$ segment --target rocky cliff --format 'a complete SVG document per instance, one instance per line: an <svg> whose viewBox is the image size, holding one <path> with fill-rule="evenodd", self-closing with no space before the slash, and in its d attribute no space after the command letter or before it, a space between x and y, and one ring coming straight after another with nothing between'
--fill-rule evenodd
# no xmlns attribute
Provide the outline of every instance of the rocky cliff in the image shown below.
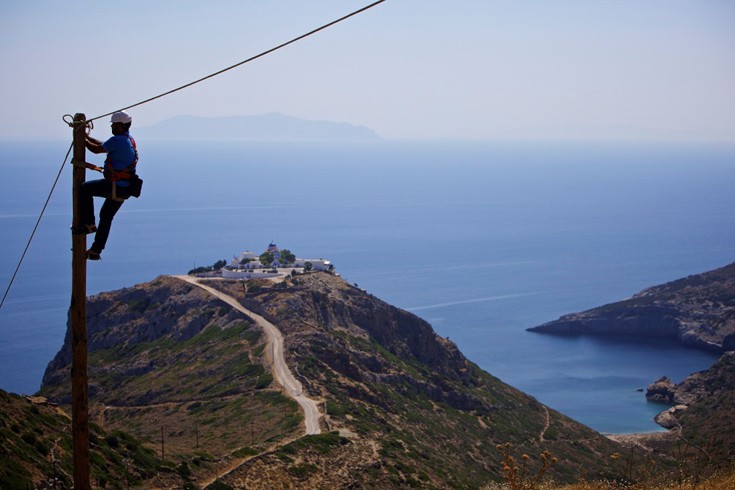
<svg viewBox="0 0 735 490"><path fill-rule="evenodd" d="M658 380L649 386L646 395L649 400L674 405L669 409L656 416L657 422L667 428L680 430L685 440L693 443L698 447L705 448L710 457L729 461L735 453L735 351L725 353L710 369L692 374L679 384L675 384L665 377Z"/></svg>
<svg viewBox="0 0 735 490"><path fill-rule="evenodd" d="M606 458L620 448L616 444L496 379L465 358L452 342L437 335L430 325L415 315L396 308L328 273L312 273L291 278L279 284L212 281L207 283L237 299L241 305L276 325L283 335L286 361L310 398L320 401L323 435L304 437L302 412L273 381L262 333L248 318L201 289L171 277L160 277L153 282L89 298L91 412L96 422L106 429L124 428L156 447L165 443L167 457L186 465L189 480L204 486L215 481L236 488L314 487L331 488L384 488L410 486L429 488L476 488L500 477L502 455L495 446L509 443L518 456L528 454L531 469L540 466L538 456L548 449L558 460L553 475L560 481L576 479L580 466L589 471L610 471ZM42 394L62 402L68 399L69 341L46 369Z"/></svg>
<svg viewBox="0 0 735 490"><path fill-rule="evenodd" d="M735 262L725 267L708 272L691 276L644 290L629 299L578 313L563 316L554 321L528 329L534 332L572 335L630 336L635 337L662 337L676 339L683 345L716 352L735 350Z"/></svg>
<svg viewBox="0 0 735 490"><path fill-rule="evenodd" d="M672 430L667 440L673 440L688 451L694 451L710 460L729 461L735 453L735 375L735 348L735 264L646 289L629 299L583 312L563 316L557 320L529 329L537 332L558 334L645 337L662 337L676 339L684 345L725 354L710 369L691 375L677 386L666 376L649 385L646 396L649 401L672 405L657 416L656 421L661 425Z"/></svg>

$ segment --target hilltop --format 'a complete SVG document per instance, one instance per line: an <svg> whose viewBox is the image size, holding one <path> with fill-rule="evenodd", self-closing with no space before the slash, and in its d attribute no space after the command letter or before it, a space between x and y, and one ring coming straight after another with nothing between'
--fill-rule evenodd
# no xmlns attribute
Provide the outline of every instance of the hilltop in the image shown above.
<svg viewBox="0 0 735 490"><path fill-rule="evenodd" d="M189 480L203 486L214 481L237 488L310 487L377 487L474 488L501 478L503 454L495 447L508 443L516 455L529 454L531 468L539 467L539 454L548 450L558 459L553 476L560 481L575 481L581 469L612 475L608 456L621 448L618 444L553 410L490 375L465 358L452 342L437 335L427 322L408 312L395 308L333 274L316 272L290 277L281 283L210 280L206 284L235 298L242 306L277 326L283 337L285 359L308 397L319 404L321 434L304 437L303 412L272 377L265 335L252 319L198 287L173 277L160 277L149 283L91 297L88 303L91 411L97 423L107 431L122 427L156 447L160 438L165 439L166 457L190 468ZM43 379L42 394L62 403L68 400L69 338L49 366Z"/></svg>
<svg viewBox="0 0 735 490"><path fill-rule="evenodd" d="M735 263L727 266L646 289L625 300L584 311L563 316L556 320L528 329L533 332L572 335L586 335L666 338L677 339L682 345L720 353L735 349Z"/></svg>

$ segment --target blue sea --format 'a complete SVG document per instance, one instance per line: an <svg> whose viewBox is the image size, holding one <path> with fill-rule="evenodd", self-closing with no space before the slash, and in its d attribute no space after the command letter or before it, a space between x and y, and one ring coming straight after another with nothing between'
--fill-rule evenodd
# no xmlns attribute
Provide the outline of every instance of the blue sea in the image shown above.
<svg viewBox="0 0 735 490"><path fill-rule="evenodd" d="M129 200L118 214L102 262L88 264L88 294L149 282L160 274L178 274L249 250L260 252L272 241L302 257L329 258L344 278L384 300L427 319L439 334L453 340L467 357L487 371L554 408L602 432L624 433L658 430L651 418L664 407L646 402L642 388L664 374L678 381L692 372L707 368L717 356L680 347L672 342L559 337L530 333L525 329L567 314L623 299L646 287L735 262L735 146L708 144L468 142L382 141L359 143L305 142L184 142L139 141L140 172L145 181L142 198ZM38 390L45 366L63 344L71 283L71 168L68 164L0 316L0 389L29 394ZM0 284L5 290L70 142L0 143L4 185L0 198Z"/></svg>

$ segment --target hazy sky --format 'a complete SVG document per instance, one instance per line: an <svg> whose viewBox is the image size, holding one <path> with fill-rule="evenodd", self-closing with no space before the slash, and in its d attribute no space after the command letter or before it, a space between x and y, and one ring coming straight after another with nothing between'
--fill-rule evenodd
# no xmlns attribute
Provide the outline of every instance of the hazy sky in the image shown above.
<svg viewBox="0 0 735 490"><path fill-rule="evenodd" d="M306 40L205 83L131 111L137 126L146 126L176 115L223 116L278 112L306 119L339 121L368 126L387 138L505 139L510 138L721 140L735 142L735 0L388 0L373 9ZM71 130L60 121L65 113L83 112L93 117L139 101L235 63L370 3L352 0L274 1L255 0L195 1L3 0L0 4L0 98L5 116L0 123L1 139L69 138Z"/></svg>

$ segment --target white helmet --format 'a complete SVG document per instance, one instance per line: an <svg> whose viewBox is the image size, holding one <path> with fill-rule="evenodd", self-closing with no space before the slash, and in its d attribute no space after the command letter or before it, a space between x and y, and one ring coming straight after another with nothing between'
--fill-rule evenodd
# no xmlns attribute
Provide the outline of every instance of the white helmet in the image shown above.
<svg viewBox="0 0 735 490"><path fill-rule="evenodd" d="M130 123L132 122L132 118L127 112L123 111L117 111L119 112L114 112L111 117L111 123Z"/></svg>

